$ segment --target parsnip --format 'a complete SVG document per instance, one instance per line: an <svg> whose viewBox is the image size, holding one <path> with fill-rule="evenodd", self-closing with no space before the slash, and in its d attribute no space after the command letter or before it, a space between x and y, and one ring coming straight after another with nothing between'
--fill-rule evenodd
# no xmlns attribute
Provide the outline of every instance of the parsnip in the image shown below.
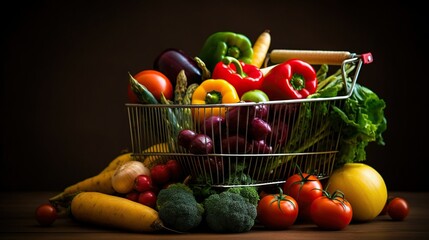
<svg viewBox="0 0 429 240"><path fill-rule="evenodd" d="M265 31L261 33L255 42L253 46L253 54L251 64L256 66L260 69L266 57L270 47L271 43L271 37L270 32L269 30L265 30Z"/></svg>
<svg viewBox="0 0 429 240"><path fill-rule="evenodd" d="M117 168L125 163L135 159L132 155L132 153L128 152L130 153L125 153L118 156L110 162L108 166L101 171L103 172L111 170L116 170Z"/></svg>
<svg viewBox="0 0 429 240"><path fill-rule="evenodd" d="M286 61L292 59L297 58L310 64L319 65L323 64L334 65L341 65L345 59L350 58L353 54L347 51L335 51L313 50L302 50L280 49L273 49L269 54L270 62L274 64L278 64Z"/></svg>
<svg viewBox="0 0 429 240"><path fill-rule="evenodd" d="M109 170L88 178L67 187L59 194L49 199L51 201L60 201L70 196L79 192L86 191L92 191L99 192L107 194L114 194L115 191L112 185L112 177L116 170Z"/></svg>
<svg viewBox="0 0 429 240"><path fill-rule="evenodd" d="M276 64L277 65L273 65L266 67L260 69L263 75L265 76L270 70L276 66L278 65Z"/></svg>
<svg viewBox="0 0 429 240"><path fill-rule="evenodd" d="M53 201L59 201L63 200L71 195L75 194L82 191L91 191L104 193L109 194L115 194L116 192L112 185L112 177L118 167L126 163L134 160L136 161L140 161L149 168L155 164L163 159L163 156L157 155L150 155L142 159L138 159L130 153L124 153L118 156L110 162L108 166L106 167L98 174L78 182L65 188L62 192L48 200ZM163 152L169 152L168 143L159 143L147 148L144 152L148 153L152 152L156 153Z"/></svg>
<svg viewBox="0 0 429 240"><path fill-rule="evenodd" d="M59 194L51 198L50 197L50 201L56 201L61 200L71 195L81 191L95 191L110 194L114 194L115 192L114 188L113 188L111 179L115 172L117 168L127 162L134 160L132 153L123 153L111 161L107 167L102 170L99 174L87 178L74 184L67 187Z"/></svg>
<svg viewBox="0 0 429 240"><path fill-rule="evenodd" d="M77 221L94 224L100 226L117 228L118 229L140 232L153 232L158 230L165 229L162 222L159 218L157 211L147 206L122 197L96 192L83 192L76 195L71 202L71 214Z"/></svg>

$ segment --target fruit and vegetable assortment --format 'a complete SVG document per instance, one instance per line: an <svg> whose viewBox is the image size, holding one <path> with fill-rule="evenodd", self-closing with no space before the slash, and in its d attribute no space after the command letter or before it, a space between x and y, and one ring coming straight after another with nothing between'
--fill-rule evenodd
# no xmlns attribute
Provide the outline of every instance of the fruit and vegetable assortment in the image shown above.
<svg viewBox="0 0 429 240"><path fill-rule="evenodd" d="M384 114L385 102L370 89L356 82L350 75L359 71L357 64L348 63L334 69L320 61L316 65L297 58L286 59L287 54L277 53L277 58L283 61L276 63L270 60L269 46L271 39L270 31L264 31L254 44L245 35L232 32L217 32L207 38L196 57L188 56L184 51L170 48L160 53L155 60L154 69L146 69L134 75L129 75L129 85L130 103L138 104L145 109L153 109L147 116L141 116L149 122L162 120L164 125L158 125L167 139L171 152L183 154L187 153L204 155L217 154L221 157L203 160L214 162L218 170L210 171L210 175L219 179L228 179L232 164L223 156L235 154L257 155L253 157L246 157L247 164L252 166L243 168L255 178L265 179L274 172L283 172L290 164L299 160L298 154L311 152L315 149L320 152L335 152L335 168L349 162L366 161L366 148L369 143L384 145L383 134L387 127L387 122ZM196 175L209 171L194 160L198 157L189 157L186 169L192 168ZM312 162L323 162L330 166L333 159L325 154L315 154ZM167 77L159 79L154 77L142 78L144 71L157 71ZM197 135L192 145L184 144L182 133ZM343 101L311 101L314 100L348 95L352 95ZM260 60L253 60L263 55L271 66L263 66ZM149 89L154 85L158 86L156 90ZM170 80L170 84L165 84L166 78ZM275 153L284 155L275 158ZM307 103L299 100L312 100ZM153 83L148 84L150 78Z"/></svg>
<svg viewBox="0 0 429 240"><path fill-rule="evenodd" d="M171 231L181 233L203 229L217 233L237 233L251 231L256 225L268 230L286 230L294 227L296 222L306 222L324 230L344 230L349 224L369 222L379 216L387 215L397 221L405 220L409 212L409 206L406 199L396 196L388 196L387 187L382 177L376 170L362 162L366 159L365 146L370 142L384 143L381 135L386 129L386 121L383 111L386 103L369 89L356 83L345 108L333 108L334 117L325 119L327 124L338 124L338 120L345 122L341 144L346 146L341 148L335 170L324 184L315 173L296 165L297 173L285 177L284 182L268 186L252 186L252 177L237 170L247 168L238 164L235 169L229 169L231 183L240 184L224 188L208 184L196 184L199 176L190 176L179 160L150 153L173 152L177 150L168 142L157 143L146 148L144 158L138 158L132 153L122 153L114 159L98 174L71 185L36 208L35 219L43 226L52 225L58 218L70 217L79 222L137 232ZM129 74L129 102L139 104L199 104L203 105L232 103L233 107L215 107L208 111L203 108L187 108L182 113L170 108L164 120L173 134L175 142L186 152L196 155L209 155L213 153L231 153L235 154L252 153L271 154L277 146L289 146L290 151L310 147L315 143L299 143L291 137L289 131L295 131L298 135L306 130L305 122L318 115L308 113L311 109L296 113L295 104L282 111L295 114L303 129L290 128L286 121L273 121L269 111L277 106L262 104L274 100L333 97L339 94L348 82L342 81L340 70L329 75L327 64L322 64L317 71L313 65L299 59L287 60L265 69L261 66L269 53L271 34L265 30L254 43L243 34L231 32L217 32L207 38L197 57L191 57L182 50L171 48L164 50L154 61L153 69L145 69L135 75ZM224 172L223 160L214 156L205 158L203 165L214 172ZM246 102L261 103L252 105L238 104ZM322 101L320 110L327 109ZM348 66L347 71L352 71L353 66ZM190 121L178 121L179 117Z"/></svg>

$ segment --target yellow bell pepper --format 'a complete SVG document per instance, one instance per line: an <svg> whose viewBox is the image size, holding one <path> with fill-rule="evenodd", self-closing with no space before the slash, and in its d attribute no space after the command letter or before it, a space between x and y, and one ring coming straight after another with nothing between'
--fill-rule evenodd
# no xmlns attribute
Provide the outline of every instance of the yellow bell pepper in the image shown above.
<svg viewBox="0 0 429 240"><path fill-rule="evenodd" d="M192 96L192 104L207 104L205 105L215 104L238 103L240 100L239 96L234 86L225 80L223 79L206 79L196 88ZM227 107L222 106L220 107L215 107L206 106L202 107L197 107L193 109L194 118L199 121L202 122L208 117L212 115L218 115L224 117Z"/></svg>

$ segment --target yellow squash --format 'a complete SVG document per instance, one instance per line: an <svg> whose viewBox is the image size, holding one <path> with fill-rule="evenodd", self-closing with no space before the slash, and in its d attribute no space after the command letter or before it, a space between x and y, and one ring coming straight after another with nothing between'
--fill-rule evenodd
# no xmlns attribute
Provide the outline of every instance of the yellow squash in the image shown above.
<svg viewBox="0 0 429 240"><path fill-rule="evenodd" d="M158 163L164 161L166 157L158 153L167 153L171 150L167 142L166 142L155 144L142 151L146 154L153 153L153 155L145 155L143 160L142 161L144 165L150 169L151 168Z"/></svg>
<svg viewBox="0 0 429 240"><path fill-rule="evenodd" d="M72 199L71 206L71 213L76 220L85 223L94 224L100 226L132 231L139 232L153 232L164 228L162 222L159 218L157 211L147 206L123 197L117 196L96 192L83 192L78 194Z"/></svg>

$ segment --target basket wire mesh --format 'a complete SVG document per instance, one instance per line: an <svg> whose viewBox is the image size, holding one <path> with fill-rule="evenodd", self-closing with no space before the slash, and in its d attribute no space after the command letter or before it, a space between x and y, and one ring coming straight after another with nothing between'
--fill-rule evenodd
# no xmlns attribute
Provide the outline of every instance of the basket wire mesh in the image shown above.
<svg viewBox="0 0 429 240"><path fill-rule="evenodd" d="M346 95L327 98L321 98L272 101L255 103L251 102L230 104L193 105L161 104L126 104L129 122L132 151L135 157L143 159L150 156L156 156L160 162L170 159L178 160L185 172L194 178L204 179L205 184L222 187L240 186L228 177L238 172L251 176L252 182L245 185L265 185L283 183L287 177L297 173L298 168L306 172L312 173L321 178L329 177L334 168L336 156L338 152L340 142L341 124L333 125L328 123L327 119L331 113L331 109L335 107L341 108L347 98L351 96L362 62L361 57L357 56L346 60L342 64L342 69L347 63L357 64L353 77L349 78L343 69L343 77L344 81L350 80L350 89L346 89ZM180 129L190 129L198 133L202 133L211 137L215 143L212 152L204 154L194 154L179 145L177 138ZM249 122L256 117L260 117L271 126L273 131L263 139L265 143L269 143L271 152L254 144L254 140L250 139ZM209 115L216 114L224 116L226 124L214 130L199 120L199 114ZM228 119L228 113L233 109L239 112L238 117L234 119ZM167 143L148 153L144 150L159 143ZM267 115L259 116L256 109L267 108ZM220 139L229 138L226 145L221 143ZM272 127L279 123L286 123L284 127ZM175 119L170 118L175 115Z"/></svg>

